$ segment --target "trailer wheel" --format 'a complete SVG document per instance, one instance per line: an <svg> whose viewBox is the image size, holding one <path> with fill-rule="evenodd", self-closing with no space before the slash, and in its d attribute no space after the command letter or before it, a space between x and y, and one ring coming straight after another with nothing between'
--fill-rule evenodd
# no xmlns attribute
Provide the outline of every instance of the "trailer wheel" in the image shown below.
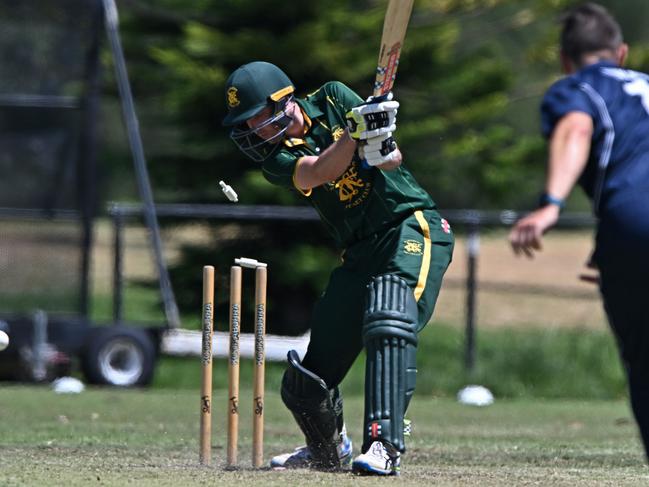
<svg viewBox="0 0 649 487"><path fill-rule="evenodd" d="M82 370L88 383L123 387L142 386L148 385L152 382L156 358L156 348L150 335L144 330L136 328L118 327L93 328L88 335L85 349L82 355Z"/></svg>

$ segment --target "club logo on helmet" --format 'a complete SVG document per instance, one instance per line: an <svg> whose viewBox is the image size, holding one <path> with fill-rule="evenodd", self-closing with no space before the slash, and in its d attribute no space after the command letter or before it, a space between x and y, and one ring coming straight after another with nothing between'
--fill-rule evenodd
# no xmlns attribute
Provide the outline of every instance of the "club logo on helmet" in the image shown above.
<svg viewBox="0 0 649 487"><path fill-rule="evenodd" d="M232 127L230 137L244 154L256 161L264 161L278 150L292 119L292 117L287 108L292 100L294 89L292 82L281 69L274 65L263 61L256 61L241 66L232 73L226 82L225 96L228 112L223 121L223 125ZM267 106L272 110L266 120L260 120L254 127L248 126L247 121L256 116Z"/></svg>
<svg viewBox="0 0 649 487"><path fill-rule="evenodd" d="M238 97L238 91L236 87L230 87L227 91L227 99L228 105L230 108L234 108L240 104L240 101Z"/></svg>

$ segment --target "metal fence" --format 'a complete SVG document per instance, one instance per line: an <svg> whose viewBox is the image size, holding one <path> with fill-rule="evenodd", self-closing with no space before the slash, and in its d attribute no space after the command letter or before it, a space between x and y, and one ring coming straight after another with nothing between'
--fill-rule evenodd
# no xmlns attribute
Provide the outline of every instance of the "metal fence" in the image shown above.
<svg viewBox="0 0 649 487"><path fill-rule="evenodd" d="M480 252L480 235L486 228L508 228L524 214L515 211L445 210L442 215L449 220L459 232L466 235L466 279L464 283L465 329L464 362L466 369L471 370L475 367L476 343L476 326L478 281L476 273ZM226 220L236 222L255 221L320 221L316 211L309 207L264 206L248 205L231 205L164 204L155 206L157 215L163 223L166 219L222 221ZM109 214L112 218L114 237L113 268L113 320L117 323L122 321L124 284L123 273L124 247L123 233L126 222L142 215L142 205L114 203L109 206ZM564 213L556 226L566 229L592 228L595 222L594 218L586 213Z"/></svg>

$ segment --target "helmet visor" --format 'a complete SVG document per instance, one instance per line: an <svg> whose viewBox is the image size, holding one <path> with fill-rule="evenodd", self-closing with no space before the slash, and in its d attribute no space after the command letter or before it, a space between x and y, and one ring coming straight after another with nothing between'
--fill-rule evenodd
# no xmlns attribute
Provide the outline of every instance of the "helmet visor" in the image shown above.
<svg viewBox="0 0 649 487"><path fill-rule="evenodd" d="M287 105L294 97L286 97L275 104L274 114L253 127L243 124L234 127L230 133L230 137L244 154L245 154L253 160L259 162L263 161L269 157L279 148L290 123L293 119L286 111Z"/></svg>

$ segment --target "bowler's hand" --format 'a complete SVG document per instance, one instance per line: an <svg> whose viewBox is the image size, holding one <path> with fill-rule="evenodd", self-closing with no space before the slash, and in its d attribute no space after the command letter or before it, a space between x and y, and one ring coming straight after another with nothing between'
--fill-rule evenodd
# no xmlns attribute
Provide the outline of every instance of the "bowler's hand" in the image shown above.
<svg viewBox="0 0 649 487"><path fill-rule="evenodd" d="M509 237L509 241L515 254L519 255L523 253L530 258L534 258L534 251L540 251L542 248L542 235L549 229L556 224L559 216L559 208L554 205L548 205L534 211L516 223L510 233Z"/></svg>

